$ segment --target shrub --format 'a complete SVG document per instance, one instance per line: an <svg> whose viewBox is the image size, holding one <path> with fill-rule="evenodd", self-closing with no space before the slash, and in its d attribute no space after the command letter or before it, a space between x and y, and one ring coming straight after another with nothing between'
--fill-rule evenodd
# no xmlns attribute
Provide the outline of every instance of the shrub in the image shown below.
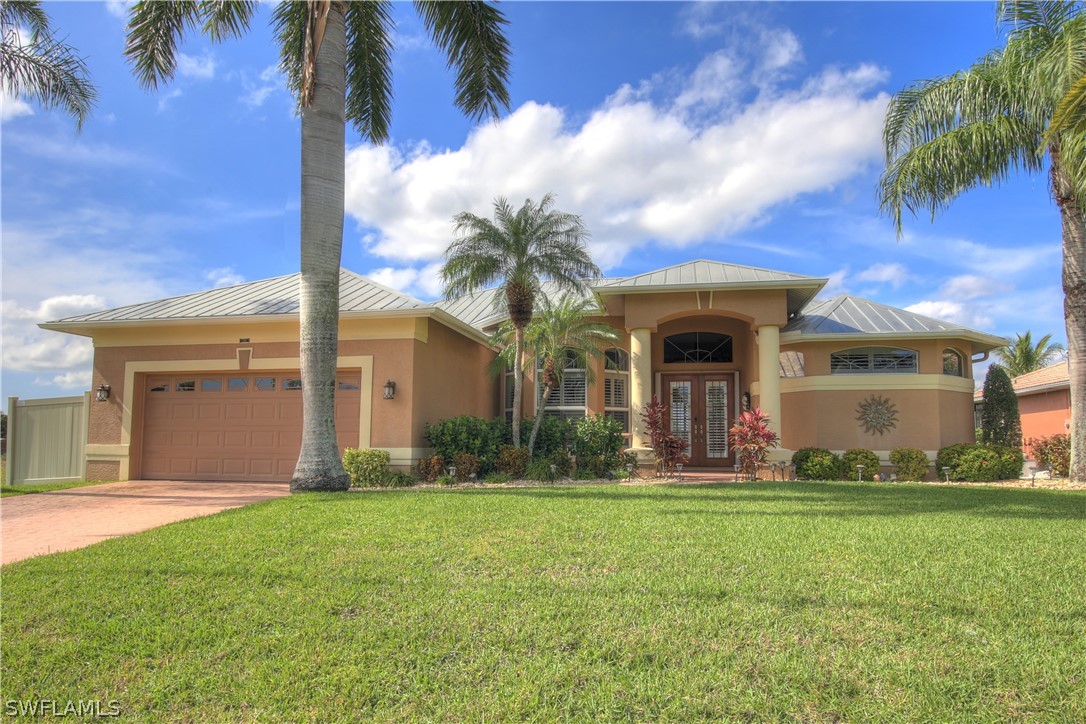
<svg viewBox="0 0 1086 724"><path fill-rule="evenodd" d="M389 473L385 480L384 486L393 488L410 487L416 484L418 481L415 477L408 473L399 471Z"/></svg>
<svg viewBox="0 0 1086 724"><path fill-rule="evenodd" d="M570 421L553 415L545 415L542 420L533 451L533 457L547 457L556 451L565 449L569 445L572 435L572 426ZM531 430L534 420L523 420L521 424L521 442L526 445L531 436ZM511 426L506 425L505 443L512 443Z"/></svg>
<svg viewBox="0 0 1086 724"><path fill-rule="evenodd" d="M494 472L486 476L484 482L488 484L499 485L509 483L513 478L511 475L503 472Z"/></svg>
<svg viewBox="0 0 1086 724"><path fill-rule="evenodd" d="M890 452L890 462L895 468L895 474L898 480L907 481L922 481L926 477L930 464L927 456L922 450L915 448L898 448Z"/></svg>
<svg viewBox="0 0 1086 724"><path fill-rule="evenodd" d="M796 474L799 479L810 480L838 480L842 473L842 463L840 457L825 448L809 448L798 449L793 455L792 461L796 468Z"/></svg>
<svg viewBox="0 0 1086 724"><path fill-rule="evenodd" d="M1024 456L1019 448L1012 447L965 443L945 447L939 451L936 462L939 479L944 479L943 467L949 467L949 476L952 481L985 482L1008 479L1016 479L1020 477Z"/></svg>
<svg viewBox="0 0 1086 724"><path fill-rule="evenodd" d="M440 455L433 455L427 458L420 458L416 466L416 472L421 480L428 483L433 483L445 472L445 459Z"/></svg>
<svg viewBox="0 0 1086 724"><path fill-rule="evenodd" d="M875 475L880 474L880 460L874 452L864 449L850 449L845 452L841 462L843 474L848 480L860 479L868 481L874 480ZM864 466L862 472L858 469L859 464Z"/></svg>
<svg viewBox="0 0 1086 724"><path fill-rule="evenodd" d="M516 448L511 445L501 445L494 467L499 473L504 474L509 478L522 478L531 458L530 454L526 447Z"/></svg>
<svg viewBox="0 0 1086 724"><path fill-rule="evenodd" d="M456 469L456 473L455 477L462 482L471 479L472 475L478 475L480 467L480 460L477 456L470 453L457 453L453 458L453 465Z"/></svg>
<svg viewBox="0 0 1086 724"><path fill-rule="evenodd" d="M477 457L484 472L489 470L498 457L500 447L506 436L508 426L500 419L489 420L478 417L464 415L443 420L426 426L426 436L436 455L440 455L446 460L453 460L458 453L468 453Z"/></svg>
<svg viewBox="0 0 1086 724"><path fill-rule="evenodd" d="M615 418L597 415L577 420L574 430L574 450L577 457L579 469L583 468L592 472L595 477L601 477L622 465L622 450L624 445L622 424Z"/></svg>
<svg viewBox="0 0 1086 724"><path fill-rule="evenodd" d="M982 442L989 445L1016 447L1021 445L1021 428L1018 401L1010 379L1005 370L998 364L992 364L988 369L983 387L982 432Z"/></svg>
<svg viewBox="0 0 1086 724"><path fill-rule="evenodd" d="M457 483L457 479L447 474L443 474L436 478L435 482L439 485L444 486L451 486Z"/></svg>
<svg viewBox="0 0 1086 724"><path fill-rule="evenodd" d="M730 444L735 452L739 469L744 476L752 480L756 478L759 465L764 463L769 449L778 446L780 438L769 426L769 418L757 408L741 413L739 420L729 431L728 435Z"/></svg>
<svg viewBox="0 0 1086 724"><path fill-rule="evenodd" d="M565 449L562 449L554 451L544 459L547 463L555 465L557 473L559 477L568 477L572 471L573 460Z"/></svg>
<svg viewBox="0 0 1086 724"><path fill-rule="evenodd" d="M1066 434L1057 434L1051 436L1036 438L1030 438L1027 443L1040 467L1048 470L1054 477L1068 477L1070 468L1070 436Z"/></svg>
<svg viewBox="0 0 1086 724"><path fill-rule="evenodd" d="M343 465L350 479L350 487L377 487L383 485L389 474L390 453L385 450L348 448L344 451L343 460Z"/></svg>
<svg viewBox="0 0 1086 724"><path fill-rule="evenodd" d="M557 470L552 471L550 461L546 458L537 458L528 465L525 475L527 479L546 482L552 482L560 478Z"/></svg>
<svg viewBox="0 0 1086 724"><path fill-rule="evenodd" d="M650 445L655 453L657 472L669 472L673 470L676 464L689 462L686 453L689 444L686 440L675 435L671 431L668 424L668 418L669 408L653 396L651 401L645 408L642 417L650 437Z"/></svg>

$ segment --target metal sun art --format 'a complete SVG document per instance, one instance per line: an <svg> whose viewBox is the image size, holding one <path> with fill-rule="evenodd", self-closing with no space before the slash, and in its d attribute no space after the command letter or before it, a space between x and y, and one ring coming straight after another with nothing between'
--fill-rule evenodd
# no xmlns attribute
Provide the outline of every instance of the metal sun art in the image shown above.
<svg viewBox="0 0 1086 724"><path fill-rule="evenodd" d="M858 404L857 410L858 414L855 419L862 424L866 433L882 435L886 432L895 428L897 421L897 411L895 405L887 398L875 395L871 395Z"/></svg>

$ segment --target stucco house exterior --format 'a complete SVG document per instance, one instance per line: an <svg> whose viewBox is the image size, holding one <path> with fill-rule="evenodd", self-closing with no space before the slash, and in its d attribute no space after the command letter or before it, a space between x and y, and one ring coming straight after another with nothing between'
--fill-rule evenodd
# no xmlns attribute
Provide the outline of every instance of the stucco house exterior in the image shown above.
<svg viewBox="0 0 1086 724"><path fill-rule="evenodd" d="M1071 419L1069 370L1067 360L1010 379L1018 401L1024 450L1028 456L1032 453L1025 443L1028 439L1068 433ZM978 424L983 406L983 394L979 389L975 396L975 401Z"/></svg>
<svg viewBox="0 0 1086 724"><path fill-rule="evenodd" d="M593 385L574 366L546 403L550 413L572 418L599 413L615 416L626 427L631 449L646 454L647 439L638 412L655 395L671 406L671 428L690 442L691 467L733 466L726 433L744 406L761 407L783 438L775 459L786 459L799 447L817 446L839 451L859 446L876 451L885 462L894 447L918 447L933 457L940 446L974 439L972 361L1006 342L1001 338L848 295L816 301L827 279L700 259L631 277L596 280L591 286L601 317L619 332L620 340L596 366ZM92 388L109 391L102 402L91 403L86 447L88 479L288 480L300 446L297 274L82 315L40 325L44 328L93 338L95 350ZM339 363L336 416L340 446L388 449L394 465L409 466L426 453L425 424L456 415L511 416L511 375L496 380L484 370L495 354L486 341L501 320L492 290L453 300L425 303L342 269ZM528 373L523 414L534 415L537 394ZM386 383L395 382L394 395L386 400Z"/></svg>

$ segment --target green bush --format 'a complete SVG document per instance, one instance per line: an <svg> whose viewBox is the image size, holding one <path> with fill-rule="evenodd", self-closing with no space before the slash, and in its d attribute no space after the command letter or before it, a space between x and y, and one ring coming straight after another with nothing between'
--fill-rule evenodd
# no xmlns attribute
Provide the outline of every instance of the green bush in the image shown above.
<svg viewBox="0 0 1086 724"><path fill-rule="evenodd" d="M417 484L418 480L410 474L402 471L396 471L391 473L386 477L384 486L393 488L410 487Z"/></svg>
<svg viewBox="0 0 1086 724"><path fill-rule="evenodd" d="M477 457L482 472L489 472L498 456L500 448L506 438L508 426L500 419L489 420L478 417L464 415L443 420L426 426L426 436L436 455L441 455L446 461L453 460L458 453L468 453Z"/></svg>
<svg viewBox="0 0 1086 724"><path fill-rule="evenodd" d="M898 448L890 452L890 462L895 468L895 474L898 480L905 481L921 481L925 479L930 465L927 455L921 450L916 448Z"/></svg>
<svg viewBox="0 0 1086 724"><path fill-rule="evenodd" d="M375 487L382 486L389 475L390 452L384 450L347 448L343 455L343 465L350 479L350 487Z"/></svg>
<svg viewBox="0 0 1086 724"><path fill-rule="evenodd" d="M451 486L457 483L457 479L447 474L443 474L435 480L436 484L443 486Z"/></svg>
<svg viewBox="0 0 1086 724"><path fill-rule="evenodd" d="M577 420L574 431L574 451L577 457L579 471L583 469L590 471L596 479L619 468L622 463L622 451L624 444L622 424L615 418L597 415Z"/></svg>
<svg viewBox="0 0 1086 724"><path fill-rule="evenodd" d="M798 449L793 455L792 462L796 467L797 478L805 480L838 480L842 473L842 462L840 457L825 448L808 448Z"/></svg>
<svg viewBox="0 0 1086 724"><path fill-rule="evenodd" d="M503 472L495 472L486 476L484 480L485 483L495 485L501 485L509 483L513 478L511 475Z"/></svg>
<svg viewBox="0 0 1086 724"><path fill-rule="evenodd" d="M531 461L525 473L525 478L531 480L547 482L553 482L559 478L557 471L551 471L551 464L547 458L538 458Z"/></svg>
<svg viewBox="0 0 1086 724"><path fill-rule="evenodd" d="M420 458L416 466L416 472L421 480L428 483L434 483L438 478L444 474L445 468L445 459L440 455L432 455L427 458Z"/></svg>
<svg viewBox="0 0 1086 724"><path fill-rule="evenodd" d="M542 420L533 451L533 458L546 457L559 450L563 450L569 445L573 432L572 422L553 415L545 415ZM522 420L521 425L521 443L525 447L529 441L534 420ZM505 425L506 435L504 442L512 444L512 433L511 426Z"/></svg>
<svg viewBox="0 0 1086 724"><path fill-rule="evenodd" d="M573 465L573 460L565 449L560 449L554 451L544 459L549 464L555 464L559 477L567 477L571 474Z"/></svg>
<svg viewBox="0 0 1086 724"><path fill-rule="evenodd" d="M511 445L502 445L499 450L499 454L494 466L497 472L505 475L510 478L522 478L531 459L529 452L526 447L516 448Z"/></svg>
<svg viewBox="0 0 1086 724"><path fill-rule="evenodd" d="M1024 457L1020 448L970 443L963 443L942 448L938 454L936 462L938 479L945 479L944 467L949 468L949 476L952 481L985 482L1020 478Z"/></svg>
<svg viewBox="0 0 1086 724"><path fill-rule="evenodd" d="M457 453L453 458L453 465L456 469L456 473L455 477L461 482L469 480L473 475L477 476L480 468L480 460L477 456L470 453Z"/></svg>
<svg viewBox="0 0 1086 724"><path fill-rule="evenodd" d="M864 449L851 449L846 451L842 457L842 473L846 479L851 480L861 479L867 481L872 481L880 472L880 460L874 452ZM859 471L858 465L864 465L862 472Z"/></svg>
<svg viewBox="0 0 1086 724"><path fill-rule="evenodd" d="M1068 477L1070 468L1070 454L1071 446L1069 434L1058 434L1050 436L1037 438L1030 438L1027 443L1040 468L1046 469L1055 477Z"/></svg>
<svg viewBox="0 0 1086 724"><path fill-rule="evenodd" d="M982 424L982 443L1015 448L1021 444L1021 433L1020 414L1017 397L1013 389L1012 383L1005 369L997 364L993 364L988 368L983 387L983 404L981 416Z"/></svg>

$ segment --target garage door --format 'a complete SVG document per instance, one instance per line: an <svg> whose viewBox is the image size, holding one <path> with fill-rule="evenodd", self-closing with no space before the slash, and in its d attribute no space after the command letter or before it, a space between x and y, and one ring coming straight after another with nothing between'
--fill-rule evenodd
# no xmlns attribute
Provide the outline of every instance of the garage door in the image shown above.
<svg viewBox="0 0 1086 724"><path fill-rule="evenodd" d="M146 479L179 479L232 481L255 480L290 481L300 452L302 408L301 380L298 372L248 374L244 373L149 375L146 379L141 475ZM337 376L336 409L336 428L340 449L358 446L361 390L359 373Z"/></svg>

